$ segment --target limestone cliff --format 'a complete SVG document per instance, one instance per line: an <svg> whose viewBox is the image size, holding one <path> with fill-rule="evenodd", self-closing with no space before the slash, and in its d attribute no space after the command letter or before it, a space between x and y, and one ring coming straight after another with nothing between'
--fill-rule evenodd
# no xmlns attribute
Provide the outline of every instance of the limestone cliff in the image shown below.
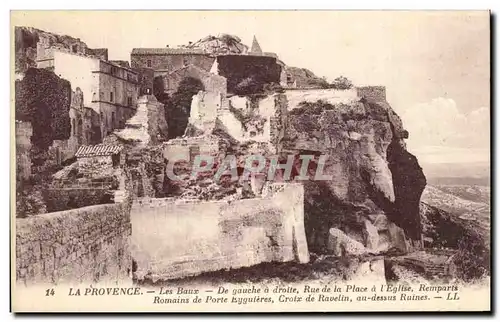
<svg viewBox="0 0 500 322"><path fill-rule="evenodd" d="M362 98L348 103L343 102L332 104L324 101L304 102L288 113L282 143L282 150L297 154L324 154L328 156L323 172L333 177L331 181L308 181L304 183L308 187L306 195L306 213L310 216L307 222L311 246L321 249L327 247L329 228L334 227L351 231L351 235L367 243L371 225L375 224L380 215L386 216L389 221L404 229L407 237L416 241L420 240L421 228L419 213L419 201L426 183L425 177L415 157L405 149L404 139L407 135L399 118L385 101L367 100ZM406 245L393 245L402 250L408 250Z"/></svg>
<svg viewBox="0 0 500 322"><path fill-rule="evenodd" d="M81 54L95 56L105 60L108 60L108 51L106 48L92 49L88 47L86 43L77 38L66 35L60 35L31 27L17 26L15 28L15 72L23 72L31 67L36 68L37 55L42 55L43 48L56 47Z"/></svg>

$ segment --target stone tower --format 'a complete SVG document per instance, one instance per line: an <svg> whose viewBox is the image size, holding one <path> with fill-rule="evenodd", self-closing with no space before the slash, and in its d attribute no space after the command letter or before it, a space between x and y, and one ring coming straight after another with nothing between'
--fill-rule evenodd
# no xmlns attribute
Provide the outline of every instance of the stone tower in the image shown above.
<svg viewBox="0 0 500 322"><path fill-rule="evenodd" d="M262 55L262 50L255 36L254 35L250 52L250 54L257 55Z"/></svg>

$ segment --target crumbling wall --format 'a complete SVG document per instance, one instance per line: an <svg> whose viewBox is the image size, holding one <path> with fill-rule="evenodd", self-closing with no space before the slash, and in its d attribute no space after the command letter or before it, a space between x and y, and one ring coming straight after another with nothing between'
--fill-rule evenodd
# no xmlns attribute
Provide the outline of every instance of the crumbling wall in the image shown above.
<svg viewBox="0 0 500 322"><path fill-rule="evenodd" d="M204 133L208 133L215 127L215 123L217 116L217 111L222 108L226 108L227 104L227 101L223 95L219 92L211 92L201 91L197 93L199 94L193 96L191 103L191 107L189 120L189 124L200 130Z"/></svg>
<svg viewBox="0 0 500 322"><path fill-rule="evenodd" d="M128 243L131 232L130 211L130 205L127 201L123 203L100 205L16 219L16 280L18 284L28 286L38 284L91 283L108 281L117 282L128 278L128 273L132 266Z"/></svg>
<svg viewBox="0 0 500 322"><path fill-rule="evenodd" d="M139 87L139 95L149 95L153 94L154 74L154 70L150 68L144 67L146 68L136 68L132 69L137 73L138 73Z"/></svg>
<svg viewBox="0 0 500 322"><path fill-rule="evenodd" d="M49 149L49 153L54 161L58 164L66 160L73 158L78 149L82 145L88 145L92 140L93 131L92 124L92 109L84 107L84 94L78 86L72 93L71 98L71 103L69 113L71 125L71 130L70 137L66 140L55 140Z"/></svg>
<svg viewBox="0 0 500 322"><path fill-rule="evenodd" d="M72 188L55 188L47 189L42 192L45 203L47 207L47 212L53 212L88 206L101 204L112 203L112 199L109 189L95 188L74 187Z"/></svg>
<svg viewBox="0 0 500 322"><path fill-rule="evenodd" d="M151 138L152 143L158 143L158 141L165 141L168 137L168 126L167 122L165 118L165 113L164 104L158 102L154 95L143 95L138 101L138 109L145 105L145 109L147 110L148 132Z"/></svg>
<svg viewBox="0 0 500 322"><path fill-rule="evenodd" d="M377 101L385 102L386 100L386 87L384 86L363 86L361 87L356 87L357 96L360 97Z"/></svg>
<svg viewBox="0 0 500 322"><path fill-rule="evenodd" d="M284 107L286 110L286 105L280 104L281 100L285 99L284 94L272 94L274 95L262 96L257 95L253 96L233 96L228 99L229 109L219 109L217 117L229 135L240 142L252 141L259 142L272 142L271 135L273 131L271 123L276 124L276 117L281 117Z"/></svg>
<svg viewBox="0 0 500 322"><path fill-rule="evenodd" d="M28 179L31 174L31 161L30 157L31 143L31 138L33 131L31 123L27 122L16 121L15 126L16 153L17 179Z"/></svg>
<svg viewBox="0 0 500 322"><path fill-rule="evenodd" d="M86 177L107 176L112 175L113 171L113 163L112 156L94 156L90 157L83 157L79 158L77 162L79 167L78 172Z"/></svg>
<svg viewBox="0 0 500 322"><path fill-rule="evenodd" d="M203 85L204 90L208 92L216 92L221 93L221 95L225 96L227 92L227 82L226 78L218 75L213 74L199 67L192 65L188 65L170 73L167 75L163 75L163 83L165 87L164 90L166 93L171 94L175 93L178 89L181 81L188 77L193 78L200 80Z"/></svg>
<svg viewBox="0 0 500 322"><path fill-rule="evenodd" d="M212 156L218 154L219 150L219 141L216 137L212 136L202 136L198 137L192 137L173 139L168 141L164 146L164 150L163 155L165 159L170 160L178 160L193 161L193 151L196 151L196 154L205 155L210 155Z"/></svg>
<svg viewBox="0 0 500 322"><path fill-rule="evenodd" d="M204 272L249 266L265 262L276 261L280 262L295 261L306 263L309 259L303 224L303 187L299 184L283 184L263 198L247 199L233 201L187 202L182 200L174 201L166 199L162 202L154 201L151 205L147 202L135 203L132 208L132 256L137 263L136 278L167 279L179 278Z"/></svg>

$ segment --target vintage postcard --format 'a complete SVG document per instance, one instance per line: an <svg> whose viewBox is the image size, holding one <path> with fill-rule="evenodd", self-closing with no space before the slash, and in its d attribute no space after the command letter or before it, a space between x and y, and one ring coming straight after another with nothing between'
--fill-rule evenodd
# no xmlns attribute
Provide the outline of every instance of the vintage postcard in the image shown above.
<svg viewBox="0 0 500 322"><path fill-rule="evenodd" d="M11 258L12 311L17 312L248 312L491 311L490 254L490 11L12 11L11 15L12 111L12 181Z"/></svg>

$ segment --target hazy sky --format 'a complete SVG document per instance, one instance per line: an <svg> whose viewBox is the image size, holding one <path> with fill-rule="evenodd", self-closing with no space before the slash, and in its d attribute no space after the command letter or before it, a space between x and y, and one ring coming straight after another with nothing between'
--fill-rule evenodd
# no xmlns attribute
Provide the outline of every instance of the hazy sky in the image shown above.
<svg viewBox="0 0 500 322"><path fill-rule="evenodd" d="M318 75L333 79L342 74L357 84L387 85L388 101L402 118L411 135L407 146L424 162L459 162L488 160L489 148L490 69L489 18L488 12L431 11L427 12L337 11L242 11L222 12L210 11L188 12L182 11L166 12L162 11L66 12L34 12L14 13L11 24L28 26L80 38L90 47L108 47L110 59L130 60L130 50L135 47L160 47L186 44L210 34L227 33L237 35L250 47L254 34L264 51L276 52L287 65L308 68Z"/></svg>

